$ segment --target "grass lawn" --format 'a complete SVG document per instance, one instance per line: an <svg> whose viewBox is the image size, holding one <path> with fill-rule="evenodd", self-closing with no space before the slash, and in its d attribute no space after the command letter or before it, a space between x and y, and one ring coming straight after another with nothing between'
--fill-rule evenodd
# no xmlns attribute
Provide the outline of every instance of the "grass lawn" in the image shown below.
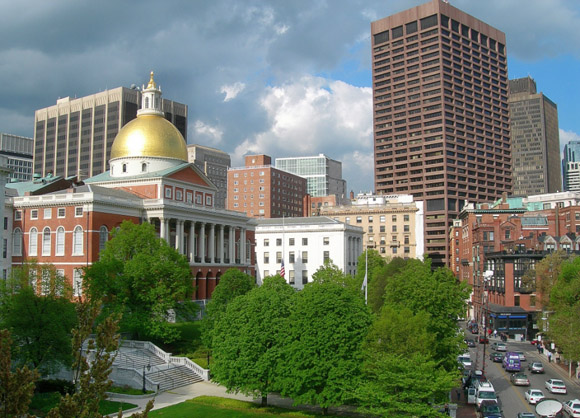
<svg viewBox="0 0 580 418"><path fill-rule="evenodd" d="M156 418L160 417L173 418L250 418L258 416L264 417L311 418L317 416L322 416L312 413L299 411L295 411L273 407L269 407L263 408L254 403L225 398L205 396L201 396L176 405L171 406L158 410L150 411L149 418ZM338 418L336 416L328 415L328 417Z"/></svg>
<svg viewBox="0 0 580 418"><path fill-rule="evenodd" d="M35 394L31 403L29 412L39 417L43 417L53 408L58 405L61 395L57 392L49 392L47 393ZM136 407L136 405L124 402L119 402L104 400L100 404L99 412L104 415L118 412L121 407L124 410L130 409Z"/></svg>

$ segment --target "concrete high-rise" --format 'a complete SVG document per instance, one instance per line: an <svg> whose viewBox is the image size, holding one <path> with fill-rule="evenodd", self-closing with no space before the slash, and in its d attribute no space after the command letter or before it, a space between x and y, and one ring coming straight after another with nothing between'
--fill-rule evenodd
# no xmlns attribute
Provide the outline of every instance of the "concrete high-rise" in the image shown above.
<svg viewBox="0 0 580 418"><path fill-rule="evenodd" d="M188 161L194 164L201 169L204 173L218 189L215 198L214 207L222 209L226 208L227 190L227 174L228 170L231 165L231 159L229 154L223 151L217 149L204 146L197 144L187 145L188 157Z"/></svg>
<svg viewBox="0 0 580 418"><path fill-rule="evenodd" d="M136 118L141 99L141 91L135 88L120 87L80 98L67 97L58 99L56 105L37 110L35 114L34 143L34 172L44 177L49 173L65 176L77 176L84 179L107 171L111 146L117 134L124 125ZM167 119L174 124L183 136L187 140L187 106L167 99L162 99L161 107Z"/></svg>
<svg viewBox="0 0 580 418"><path fill-rule="evenodd" d="M33 162L33 139L31 138L4 133L0 133L0 155L4 155L6 158L7 168L10 173L9 177L18 181L27 181L32 180L33 176L32 168Z"/></svg>
<svg viewBox="0 0 580 418"><path fill-rule="evenodd" d="M564 148L564 157L562 161L563 183L563 191L580 191L580 141L570 141Z"/></svg>
<svg viewBox="0 0 580 418"><path fill-rule="evenodd" d="M557 106L541 92L537 93L535 80L529 77L509 80L509 100L511 123L511 137L513 160L513 196L525 196L549 193L554 193L561 190L561 175L560 162L558 118Z"/></svg>
<svg viewBox="0 0 580 418"><path fill-rule="evenodd" d="M412 194L414 199L425 201L425 252L433 259L433 266L447 265L449 247L447 232L466 201L477 202L494 200L512 189L512 169L508 99L507 58L504 33L441 0L433 1L371 23L372 42L375 168L375 188L377 194Z"/></svg>
<svg viewBox="0 0 580 418"><path fill-rule="evenodd" d="M299 157L275 158L275 167L298 175L307 179L308 194L312 197L321 197L335 195L338 203L343 203L348 200L346 188L346 182L342 177L342 163L336 160L331 159L323 154L317 156Z"/></svg>

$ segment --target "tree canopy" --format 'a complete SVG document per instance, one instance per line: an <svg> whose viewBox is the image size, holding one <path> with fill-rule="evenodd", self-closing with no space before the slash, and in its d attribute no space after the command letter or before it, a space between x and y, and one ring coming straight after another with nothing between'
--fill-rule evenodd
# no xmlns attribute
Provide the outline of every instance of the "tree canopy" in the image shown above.
<svg viewBox="0 0 580 418"><path fill-rule="evenodd" d="M121 329L135 333L140 337L157 337L169 343L177 337L177 330L170 327L166 320L167 311L177 306L178 302L186 298L193 290L190 268L186 258L168 245L166 241L157 237L154 227L149 222L138 225L125 220L118 230L113 231L113 237L99 255L101 259L86 269L85 284L87 293L94 299L103 299L107 311L122 312Z"/></svg>
<svg viewBox="0 0 580 418"><path fill-rule="evenodd" d="M46 374L71 365L72 359L70 348L71 344L71 331L76 324L77 320L74 304L69 298L70 292L64 278L58 275L53 265L42 265L32 262L13 269L12 276L7 282L3 282L0 291L0 327L10 330L14 344L12 354L16 364L21 366L26 365L33 369L37 369L41 374Z"/></svg>
<svg viewBox="0 0 580 418"><path fill-rule="evenodd" d="M213 380L223 385L230 391L261 397L263 406L267 403L267 395L276 388L277 380L276 371L280 358L280 336L285 326L285 322L290 312L290 303L295 291L282 277L277 275L265 278L263 285L233 299L227 306L226 312L217 319L213 335L213 347L214 361L212 369Z"/></svg>
<svg viewBox="0 0 580 418"><path fill-rule="evenodd" d="M221 277L219 283L214 290L211 298L206 307L205 314L201 324L203 341L206 346L211 348L213 344L212 342L213 338L212 334L215 324L223 314L224 315L229 304L236 298L247 293L256 287L255 280L252 276L246 274L235 268L229 268Z"/></svg>
<svg viewBox="0 0 580 418"><path fill-rule="evenodd" d="M360 293L360 288L354 289L340 285L340 281L324 280L310 283L294 296L284 334L282 357L279 374L280 390L283 395L290 397L297 403L320 405L326 414L329 406L339 405L354 398L354 389L358 381L362 357L361 347L370 324L370 314Z"/></svg>

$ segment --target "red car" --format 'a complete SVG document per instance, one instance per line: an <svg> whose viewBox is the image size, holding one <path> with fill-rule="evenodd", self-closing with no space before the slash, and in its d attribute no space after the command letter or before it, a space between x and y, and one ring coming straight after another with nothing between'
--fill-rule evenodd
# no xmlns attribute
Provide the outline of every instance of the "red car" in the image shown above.
<svg viewBox="0 0 580 418"><path fill-rule="evenodd" d="M479 338L479 343L482 344L487 344L489 343L489 339L484 335L480 335Z"/></svg>

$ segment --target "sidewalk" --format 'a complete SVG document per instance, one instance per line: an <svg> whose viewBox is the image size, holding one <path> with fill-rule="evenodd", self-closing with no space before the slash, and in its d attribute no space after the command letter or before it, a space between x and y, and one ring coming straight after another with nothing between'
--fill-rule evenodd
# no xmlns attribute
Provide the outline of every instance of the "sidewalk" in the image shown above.
<svg viewBox="0 0 580 418"><path fill-rule="evenodd" d="M475 406L467 403L465 392L462 389L452 391L452 395L451 400L452 402L457 404L458 406L456 413L456 418L476 418L476 413ZM460 395L458 400L458 394Z"/></svg>

